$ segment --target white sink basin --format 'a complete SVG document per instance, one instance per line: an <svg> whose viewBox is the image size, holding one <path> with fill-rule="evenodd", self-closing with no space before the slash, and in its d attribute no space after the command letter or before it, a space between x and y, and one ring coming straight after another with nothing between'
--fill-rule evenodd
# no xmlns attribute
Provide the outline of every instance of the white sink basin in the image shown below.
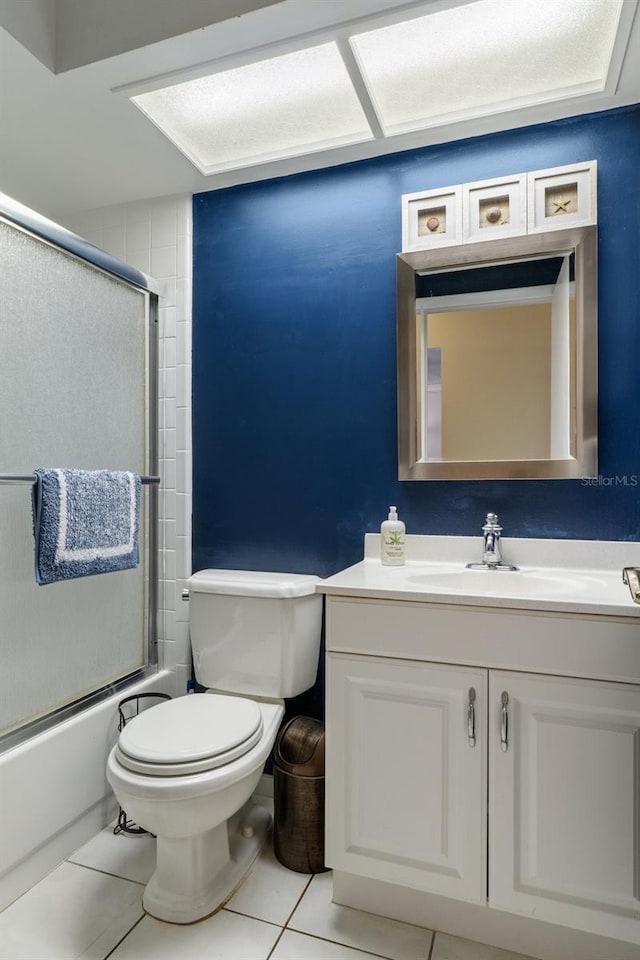
<svg viewBox="0 0 640 960"><path fill-rule="evenodd" d="M318 591L331 595L461 605L633 617L640 622L640 605L633 603L628 587L622 581L622 567L639 562L638 545L626 543L558 540L508 539L503 541L507 561L520 567L515 571L468 568L465 564L480 557L482 538L407 535L407 560L404 566L383 566L380 561L380 537L376 534L365 534L365 558L355 565L332 576L318 585Z"/></svg>
<svg viewBox="0 0 640 960"><path fill-rule="evenodd" d="M607 586L604 578L570 571L555 570L552 574L527 570L510 571L478 570L457 567L444 569L407 577L407 582L423 589L438 592L467 593L471 595L525 597L571 597L582 593L601 590Z"/></svg>

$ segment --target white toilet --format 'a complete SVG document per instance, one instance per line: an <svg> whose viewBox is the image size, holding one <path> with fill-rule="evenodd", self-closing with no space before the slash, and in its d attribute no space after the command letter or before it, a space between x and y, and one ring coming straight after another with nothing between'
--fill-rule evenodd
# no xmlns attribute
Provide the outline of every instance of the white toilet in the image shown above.
<svg viewBox="0 0 640 960"><path fill-rule="evenodd" d="M298 695L313 686L317 672L321 633L322 597L315 593L316 576L225 570L203 570L189 580L191 640L196 678L208 693L179 697L151 708L126 724L108 758L107 777L121 806L133 820L157 836L157 867L143 894L144 910L160 920L188 924L211 914L231 896L261 848L270 826L270 815L261 807L249 802L274 743L284 712L283 699Z"/></svg>

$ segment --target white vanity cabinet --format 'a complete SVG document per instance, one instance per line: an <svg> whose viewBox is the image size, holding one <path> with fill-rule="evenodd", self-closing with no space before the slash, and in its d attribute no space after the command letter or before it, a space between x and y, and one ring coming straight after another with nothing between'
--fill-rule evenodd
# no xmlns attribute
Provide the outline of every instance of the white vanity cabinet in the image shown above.
<svg viewBox="0 0 640 960"><path fill-rule="evenodd" d="M331 654L328 662L327 771L328 797L326 844L326 861L336 868L418 889L483 902L486 896L486 752L480 744L486 743L486 671L382 658Z"/></svg>
<svg viewBox="0 0 640 960"><path fill-rule="evenodd" d="M640 958L640 631L636 618L565 616L555 613L328 595L327 600L327 865L352 877L392 884L410 891L472 903L486 915L515 915L608 938L632 945L615 956ZM545 956L579 956L547 946Z"/></svg>
<svg viewBox="0 0 640 960"><path fill-rule="evenodd" d="M631 940L640 936L640 686L496 671L489 671L489 903L499 908L609 935L615 932Z"/></svg>

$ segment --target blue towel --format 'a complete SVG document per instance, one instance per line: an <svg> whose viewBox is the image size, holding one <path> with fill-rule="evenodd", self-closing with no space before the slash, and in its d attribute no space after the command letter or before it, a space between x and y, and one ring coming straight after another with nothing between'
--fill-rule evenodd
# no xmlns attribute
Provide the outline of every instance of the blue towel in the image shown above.
<svg viewBox="0 0 640 960"><path fill-rule="evenodd" d="M36 481L33 488L33 504L35 551L35 575L38 585L136 567L139 562L138 534L140 499L140 477L135 473L103 470L47 469L35 469Z"/></svg>

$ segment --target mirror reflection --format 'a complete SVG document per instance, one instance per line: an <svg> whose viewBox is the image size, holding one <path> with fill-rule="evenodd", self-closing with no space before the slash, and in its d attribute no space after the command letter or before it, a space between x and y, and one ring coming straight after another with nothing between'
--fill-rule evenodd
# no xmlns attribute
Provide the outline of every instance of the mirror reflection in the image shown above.
<svg viewBox="0 0 640 960"><path fill-rule="evenodd" d="M399 475L401 479L568 477L593 476L596 472L596 295L595 228L588 228L398 255L398 367Z"/></svg>
<svg viewBox="0 0 640 960"><path fill-rule="evenodd" d="M419 460L472 460L476 461L553 459L575 455L575 332L575 257L569 252L563 255L422 275L416 282L417 390L419 401ZM472 398L472 402L460 402L461 397Z"/></svg>

